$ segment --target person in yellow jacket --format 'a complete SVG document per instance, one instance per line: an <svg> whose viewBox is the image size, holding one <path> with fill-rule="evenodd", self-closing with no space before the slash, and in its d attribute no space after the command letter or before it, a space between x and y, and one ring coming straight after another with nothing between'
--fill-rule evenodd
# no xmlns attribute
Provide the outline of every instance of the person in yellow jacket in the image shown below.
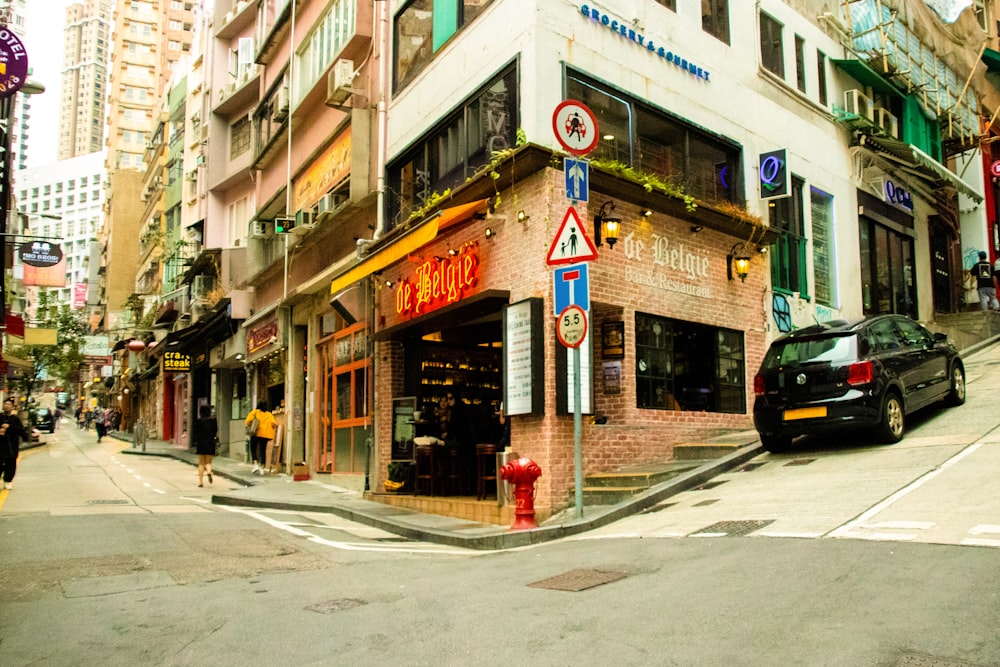
<svg viewBox="0 0 1000 667"><path fill-rule="evenodd" d="M258 420L257 432L250 437L251 454L253 462L253 468L252 473L263 475L266 467L266 454L268 441L274 438L276 422L274 415L268 409L267 401L258 401L256 408L249 413L246 418L246 423L248 427L254 419Z"/></svg>

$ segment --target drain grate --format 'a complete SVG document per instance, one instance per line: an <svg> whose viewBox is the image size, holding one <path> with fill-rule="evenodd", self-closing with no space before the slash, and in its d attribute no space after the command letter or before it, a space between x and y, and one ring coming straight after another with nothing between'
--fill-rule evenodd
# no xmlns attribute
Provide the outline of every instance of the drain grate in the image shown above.
<svg viewBox="0 0 1000 667"><path fill-rule="evenodd" d="M672 502L668 503L662 503L646 509L641 512L642 514L658 512L662 510L673 506L677 504L676 502Z"/></svg>
<svg viewBox="0 0 1000 667"><path fill-rule="evenodd" d="M92 505L126 505L130 504L130 501L122 499L95 499L91 500L87 500L87 504Z"/></svg>
<svg viewBox="0 0 1000 667"><path fill-rule="evenodd" d="M304 608L307 610L325 614L341 611L365 605L365 601L351 598L339 598L311 605Z"/></svg>
<svg viewBox="0 0 1000 667"><path fill-rule="evenodd" d="M707 499L694 504L693 507L701 507L711 505L715 503L719 502L719 499Z"/></svg>
<svg viewBox="0 0 1000 667"><path fill-rule="evenodd" d="M786 466L802 466L807 465L815 461L815 458L802 458L798 459L794 459L783 465Z"/></svg>
<svg viewBox="0 0 1000 667"><path fill-rule="evenodd" d="M976 667L973 663L951 659L918 654L902 654L893 665L893 667Z"/></svg>
<svg viewBox="0 0 1000 667"><path fill-rule="evenodd" d="M773 520L742 520L738 521L726 521L718 522L689 535L689 537L700 536L724 536L728 537L745 536L764 527L773 523Z"/></svg>
<svg viewBox="0 0 1000 667"><path fill-rule="evenodd" d="M695 490L708 490L716 487L726 483L726 480L714 480L716 481L711 481L697 487Z"/></svg>
<svg viewBox="0 0 1000 667"><path fill-rule="evenodd" d="M751 462L739 468L737 472L750 472L759 468L766 464L766 462Z"/></svg>
<svg viewBox="0 0 1000 667"><path fill-rule="evenodd" d="M553 577L528 584L528 587L577 592L623 579L628 576L627 572L599 569L576 569Z"/></svg>

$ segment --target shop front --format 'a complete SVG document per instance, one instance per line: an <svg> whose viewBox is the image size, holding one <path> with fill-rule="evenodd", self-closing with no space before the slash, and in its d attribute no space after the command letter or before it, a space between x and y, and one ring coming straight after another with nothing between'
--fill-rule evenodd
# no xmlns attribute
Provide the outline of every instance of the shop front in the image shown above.
<svg viewBox="0 0 1000 667"><path fill-rule="evenodd" d="M752 428L748 413L748 380L765 350L765 314L761 297L767 283L767 262L756 250L764 245L763 233L750 242L746 229L708 206L692 211L674 199L607 175L593 178L590 204L565 200L562 167L550 165L550 155L530 148L520 155L521 164L535 164L516 183L519 210L494 210L485 202L457 220L445 209L395 240L407 249L367 267L374 283L375 445L371 475L373 496L387 502L502 524L511 518L490 475L498 455L531 457L544 471L536 484L535 507L540 519L567 506L573 498L574 460L572 360L556 331L556 310L564 296L555 276L563 275L546 260L573 205L574 238L582 244L598 211L615 211L622 228L617 244L599 246L596 260L585 262L589 282L588 327L581 349L581 411L586 415L582 437L584 474L671 460L673 445L733 428ZM435 228L415 242L405 240L427 226ZM501 198L511 201L515 193L505 190ZM473 184L465 197L478 193Z"/></svg>

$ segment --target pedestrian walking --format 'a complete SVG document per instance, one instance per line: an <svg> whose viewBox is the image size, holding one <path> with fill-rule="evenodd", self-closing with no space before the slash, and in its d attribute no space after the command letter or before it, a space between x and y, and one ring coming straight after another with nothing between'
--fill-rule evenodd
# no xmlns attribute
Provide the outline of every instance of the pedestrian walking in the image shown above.
<svg viewBox="0 0 1000 667"><path fill-rule="evenodd" d="M14 410L14 400L7 398L3 404L3 413L0 417L0 471L2 469L3 489L11 489L16 470L21 438L28 440L30 436Z"/></svg>
<svg viewBox="0 0 1000 667"><path fill-rule="evenodd" d="M262 400L257 403L257 407L247 415L246 422L250 438L251 456L253 463L252 473L263 475L266 468L266 454L268 441L274 438L276 421L272 413L268 409L267 401ZM249 433L251 425L254 420L258 421L253 433Z"/></svg>
<svg viewBox="0 0 1000 667"><path fill-rule="evenodd" d="M992 310L996 311L1000 309L1000 303L997 299L993 268L987 260L987 253L983 251L978 252L979 260L970 271L971 275L976 279L981 308L983 311Z"/></svg>
<svg viewBox="0 0 1000 667"><path fill-rule="evenodd" d="M107 412L104 408L96 407L93 412L94 414L93 419L97 436L97 442L100 443L102 439L107 433Z"/></svg>
<svg viewBox="0 0 1000 667"><path fill-rule="evenodd" d="M199 407L199 417L195 422L193 434L198 461L198 486L203 488L203 479L206 473L209 484L213 484L212 469L212 459L217 454L218 436L218 426L216 418L212 414L210 405L204 404Z"/></svg>

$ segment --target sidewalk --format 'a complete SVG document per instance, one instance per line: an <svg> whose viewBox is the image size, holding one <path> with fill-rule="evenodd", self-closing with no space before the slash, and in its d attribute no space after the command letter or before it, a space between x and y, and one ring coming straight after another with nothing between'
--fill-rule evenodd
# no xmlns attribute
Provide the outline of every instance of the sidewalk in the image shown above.
<svg viewBox="0 0 1000 667"><path fill-rule="evenodd" d="M251 466L225 457L216 457L213 461L213 474L241 484L246 488L212 495L212 504L329 513L411 539L479 550L498 550L530 545L583 533L644 510L679 492L702 484L713 477L744 463L762 451L754 431L744 431L714 440L721 442L744 442L748 443L730 455L709 462L615 505L585 506L582 519L575 518L575 507L570 507L534 529L513 532L506 526L470 522L466 519L422 513L365 499L359 493L323 483L315 479L296 482L286 474L253 475ZM129 455L170 457L197 466L197 454L162 441L148 440L144 451L133 447L130 433L113 433L108 436L129 445L120 453Z"/></svg>

